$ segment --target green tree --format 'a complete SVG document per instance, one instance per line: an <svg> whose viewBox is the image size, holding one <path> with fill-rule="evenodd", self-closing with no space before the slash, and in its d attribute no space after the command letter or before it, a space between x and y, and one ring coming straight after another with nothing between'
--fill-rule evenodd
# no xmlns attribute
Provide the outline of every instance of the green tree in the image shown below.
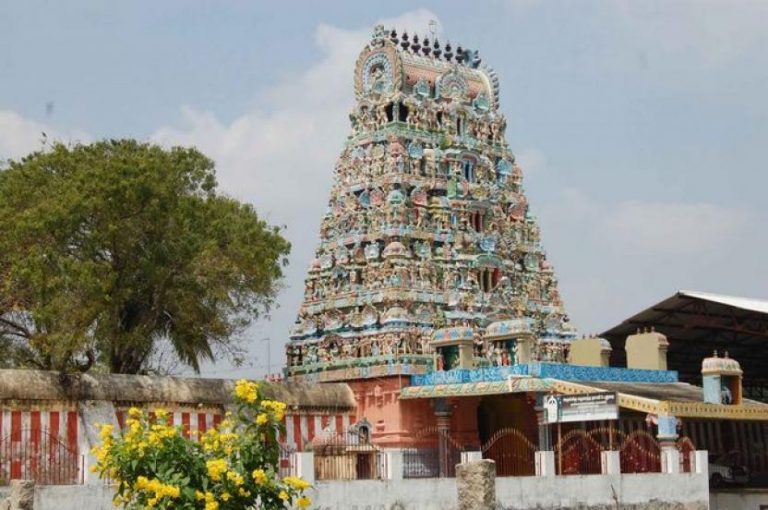
<svg viewBox="0 0 768 510"><path fill-rule="evenodd" d="M253 207L217 193L214 163L195 149L177 147L170 149L129 140L109 140L86 145L67 146L59 143L7 165L0 172L0 349L18 365L60 370L86 370L96 364L114 373L136 373L145 370L159 343L168 343L180 361L198 371L201 360L237 352L237 333L271 307L291 248L278 229L259 219Z"/></svg>

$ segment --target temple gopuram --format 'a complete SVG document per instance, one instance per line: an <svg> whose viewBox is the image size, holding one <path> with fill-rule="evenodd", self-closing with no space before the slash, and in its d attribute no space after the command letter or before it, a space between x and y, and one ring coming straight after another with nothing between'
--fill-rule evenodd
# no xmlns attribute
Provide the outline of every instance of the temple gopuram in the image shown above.
<svg viewBox="0 0 768 510"><path fill-rule="evenodd" d="M505 139L506 120L499 108L499 80L475 51L378 27L358 58L354 73L356 103L350 114L350 134L337 162L328 207L321 223L319 243L306 278L304 298L286 348L286 377L290 384L345 383L355 397L356 409L340 420L305 418L299 413L286 424L289 448L315 451L317 476L330 477L328 462L342 452L358 454L354 477L377 477L376 451L400 452L403 478L453 476L455 466L465 454L496 460L498 475L694 472L694 450L707 450L716 457L738 452L745 469L768 473L768 405L751 399L763 377L741 347L756 346L755 328L739 323L718 325L696 317L716 308L727 320L748 321L768 305L684 292L606 332L603 337L577 337L564 309L553 268L547 261L536 219L532 214L522 186L523 173ZM749 366L745 395L739 361L712 352L732 345ZM737 342L718 337L738 326L745 336Z"/></svg>
<svg viewBox="0 0 768 510"><path fill-rule="evenodd" d="M499 332L514 331L536 340L527 347L533 360L564 361L573 333L563 307L553 269L546 260L536 219L531 213L522 186L523 173L505 139L506 119L499 109L499 80L489 67L482 65L477 52L404 35L378 27L356 62L354 80L357 103L350 114L351 132L335 168L329 203L320 228L320 243L306 279L305 295L287 347L288 376L311 381L346 380L456 368L464 358L477 366L513 365L521 347L511 338L494 342Z"/></svg>

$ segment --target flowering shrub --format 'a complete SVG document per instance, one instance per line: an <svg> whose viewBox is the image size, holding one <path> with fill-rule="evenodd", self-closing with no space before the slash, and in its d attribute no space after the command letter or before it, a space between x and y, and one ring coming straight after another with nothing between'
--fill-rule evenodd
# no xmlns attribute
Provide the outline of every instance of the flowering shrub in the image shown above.
<svg viewBox="0 0 768 510"><path fill-rule="evenodd" d="M184 437L179 426L171 426L167 411L157 409L153 420L136 407L129 410L125 430L116 434L113 425L102 425L100 432L102 443L93 450L98 463L91 469L116 484L115 505L132 510L151 508L163 509L226 510L305 508L312 503L304 493L310 484L297 477L278 478L279 449L278 438L286 404L261 398L256 383L243 380L237 382L234 394L237 410L234 416L229 415L216 427L205 432L198 440Z"/></svg>

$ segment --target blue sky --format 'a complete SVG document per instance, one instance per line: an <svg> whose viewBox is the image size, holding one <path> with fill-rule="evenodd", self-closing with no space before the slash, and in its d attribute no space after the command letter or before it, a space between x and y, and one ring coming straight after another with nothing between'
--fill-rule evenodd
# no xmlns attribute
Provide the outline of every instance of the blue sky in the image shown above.
<svg viewBox="0 0 768 510"><path fill-rule="evenodd" d="M205 369L208 375L259 375L266 364L265 336L272 339L271 367L282 364L282 346L301 298L302 281L316 241L320 216L327 200L333 165L346 137L355 59L377 21L426 34L430 18L438 21L441 39L475 49L500 75L502 109L508 118L507 138L525 172L526 190L542 226L543 242L559 276L567 308L582 333L598 332L681 288L767 298L768 272L765 267L768 176L763 151L768 145L768 3L761 1L616 1L354 2L136 1L132 2L0 0L0 158L13 158L39 147L40 133L67 141L127 136L167 144L194 144L216 160L222 189L252 203L273 222L286 225L294 249L279 310L248 332L252 366L233 371L223 364Z"/></svg>

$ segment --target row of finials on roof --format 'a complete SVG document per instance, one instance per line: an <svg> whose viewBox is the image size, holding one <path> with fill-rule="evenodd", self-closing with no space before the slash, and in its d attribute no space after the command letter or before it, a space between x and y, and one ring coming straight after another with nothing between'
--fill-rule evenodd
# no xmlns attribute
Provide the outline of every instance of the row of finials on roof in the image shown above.
<svg viewBox="0 0 768 510"><path fill-rule="evenodd" d="M416 54L420 52L425 56L431 56L437 59L443 58L445 61L450 62L455 58L456 63L470 65L475 68L479 66L481 60L476 51L469 50L465 50L459 45L454 56L452 45L448 42L443 48L436 38L431 46L428 38L426 36L421 43L418 35L414 35L411 42L406 31L399 38L396 30L392 29L390 33L390 39L395 45L399 45L403 50L412 52Z"/></svg>

